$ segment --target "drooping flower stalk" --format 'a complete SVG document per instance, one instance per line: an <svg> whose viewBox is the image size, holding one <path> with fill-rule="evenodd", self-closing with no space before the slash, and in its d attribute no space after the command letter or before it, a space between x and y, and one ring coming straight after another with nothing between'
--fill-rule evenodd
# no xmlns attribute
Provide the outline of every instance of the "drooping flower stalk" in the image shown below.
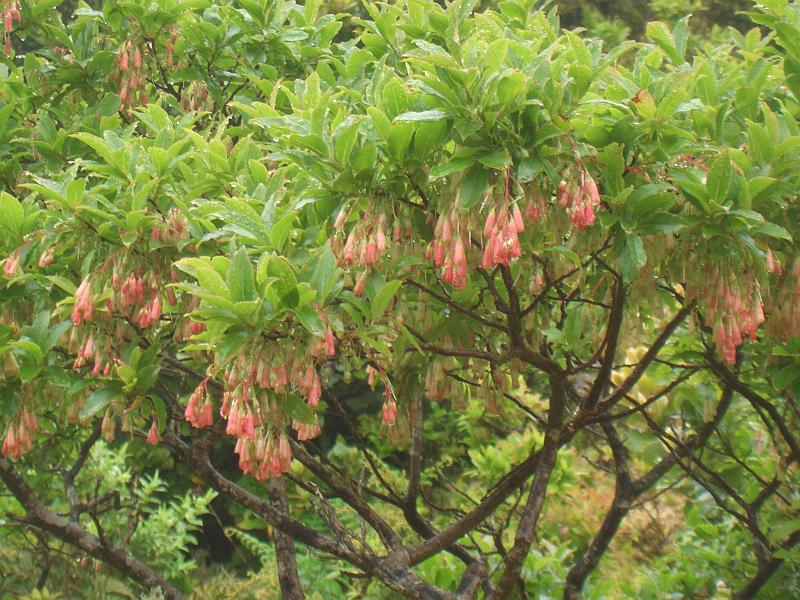
<svg viewBox="0 0 800 600"><path fill-rule="evenodd" d="M2 17L4 25L4 54L8 57L11 53L11 33L13 30L14 22L21 22L20 2L17 0L3 0L2 4L0 4Z"/></svg>

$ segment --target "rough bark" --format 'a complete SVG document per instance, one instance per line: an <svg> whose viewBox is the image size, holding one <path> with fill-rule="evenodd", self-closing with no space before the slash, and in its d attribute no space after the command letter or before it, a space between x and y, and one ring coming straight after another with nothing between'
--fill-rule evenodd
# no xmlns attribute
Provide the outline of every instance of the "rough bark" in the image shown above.
<svg viewBox="0 0 800 600"><path fill-rule="evenodd" d="M276 529L274 535L276 554L276 564L281 592L283 600L304 600L305 597L298 573L295 548L293 539L281 531ZM279 512L289 515L289 509L286 494L285 482L283 477L270 481L270 499L274 508Z"/></svg>
<svg viewBox="0 0 800 600"><path fill-rule="evenodd" d="M527 502L523 510L517 529L514 545L505 559L505 568L497 585L490 598L494 600L499 600L509 597L513 588L517 584L524 560L527 555L534 540L537 525L544 503L550 477L554 468L561 443L561 429L565 408L566 394L563 380L560 375L553 375L550 380L551 393L547 432L540 452Z"/></svg>

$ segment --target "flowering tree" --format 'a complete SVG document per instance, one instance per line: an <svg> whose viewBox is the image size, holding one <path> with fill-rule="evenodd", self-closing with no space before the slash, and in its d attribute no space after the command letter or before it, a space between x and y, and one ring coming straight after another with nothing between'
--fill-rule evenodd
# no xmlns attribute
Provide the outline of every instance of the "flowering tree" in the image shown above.
<svg viewBox="0 0 800 600"><path fill-rule="evenodd" d="M131 545L141 518L110 532L105 520L116 492L89 494L73 485L98 440L138 440L168 449L182 473L274 527L283 597L302 598L293 540L343 562L408 598L506 598L536 590L537 574L528 563L545 506L569 501L558 493L564 455L596 446L616 483L601 523L565 562L564 598L577 598L634 505L684 484L704 490L733 523L730 535L747 550L730 560L724 578L739 598L749 598L770 581L786 594L773 574L797 569L800 357L800 258L797 254L800 81L800 7L774 0L750 17L761 26L721 47L689 46L687 22L648 25L649 42L605 49L590 37L559 30L556 14L537 11L531 0L509 0L481 13L467 0L442 5L426 0L365 6L369 16L342 29L346 16L322 13L319 2L106 1L100 11L81 6L63 23L45 3L4 3L7 56L2 67L2 290L0 426L4 429L0 477L15 502L11 520L42 530L171 598L181 597L180 587ZM459 470L441 456L460 456L457 424L468 418L489 420L497 447L513 450L499 473L488 465L454 485ZM425 576L421 564L446 553L458 560L457 577L444 584ZM292 516L294 500L315 505L316 525ZM15 39L31 37L42 47L23 56L13 54ZM328 452L334 432L351 440L351 454ZM219 466L231 451L238 458L239 476Z"/></svg>

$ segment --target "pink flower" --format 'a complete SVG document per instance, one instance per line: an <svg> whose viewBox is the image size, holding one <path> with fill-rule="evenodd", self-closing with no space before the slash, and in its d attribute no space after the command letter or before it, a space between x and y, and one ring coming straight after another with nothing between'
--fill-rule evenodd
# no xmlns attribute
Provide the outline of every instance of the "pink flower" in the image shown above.
<svg viewBox="0 0 800 600"><path fill-rule="evenodd" d="M396 401L388 394L384 402L382 410L382 416L383 424L387 426L392 426L396 423L397 407Z"/></svg>
<svg viewBox="0 0 800 600"><path fill-rule="evenodd" d="M10 278L21 273L21 270L19 264L19 258L20 250L18 249L13 252L6 260L4 265L3 272L5 277Z"/></svg>
<svg viewBox="0 0 800 600"><path fill-rule="evenodd" d="M513 211L513 218L515 225L517 233L523 232L525 228L521 212L519 208L515 204Z"/></svg>
<svg viewBox="0 0 800 600"><path fill-rule="evenodd" d="M146 440L148 444L152 445L156 445L160 440L157 424L155 419L153 419L151 426L149 430L148 435Z"/></svg>

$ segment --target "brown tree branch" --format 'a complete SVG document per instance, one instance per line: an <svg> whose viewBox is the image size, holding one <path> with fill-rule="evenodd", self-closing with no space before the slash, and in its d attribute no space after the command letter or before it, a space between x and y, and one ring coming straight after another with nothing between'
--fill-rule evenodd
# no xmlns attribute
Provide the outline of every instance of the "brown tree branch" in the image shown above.
<svg viewBox="0 0 800 600"><path fill-rule="evenodd" d="M294 457L339 496L346 503L354 509L360 518L364 519L376 532L387 549L402 548L402 541L397 533L391 527L366 501L357 491L351 487L348 479L338 477L334 472L327 470L325 466L308 453L300 444L293 444L293 453Z"/></svg>
<svg viewBox="0 0 800 600"><path fill-rule="evenodd" d="M548 427L540 453L528 499L518 524L514 545L505 559L505 568L497 585L489 599L498 600L509 597L512 589L517 583L522 566L533 542L538 521L545 499L549 480L556 463L557 456L561 443L561 429L565 411L566 397L565 383L560 376L551 376L550 381L551 394L548 421Z"/></svg>
<svg viewBox="0 0 800 600"><path fill-rule="evenodd" d="M304 600L304 594L297 568L295 546L292 538L277 528L274 533L276 556L276 565L282 598L286 600ZM273 506L278 512L289 515L289 509L286 494L285 480L281 477L270 481L269 487L270 491L270 500Z"/></svg>
<svg viewBox="0 0 800 600"><path fill-rule="evenodd" d="M88 458L91 449L100 437L101 431L101 421L97 420L94 425L93 430L89 437L84 441L79 450L78 456L71 468L64 473L64 485L67 496L71 506L70 513L70 521L77 523L81 508L81 504L74 486L75 479Z"/></svg>
<svg viewBox="0 0 800 600"><path fill-rule="evenodd" d="M485 318L473 311L444 296L429 288L411 279L405 279L403 283L415 287L446 305L476 321L486 326L505 333L506 331L505 327L499 323L490 320Z"/></svg>
<svg viewBox="0 0 800 600"><path fill-rule="evenodd" d="M694 304L692 303L681 308L668 323L630 374L617 389L604 400L598 404L593 413L602 414L612 407L618 402L633 388L655 359L672 334L691 312L694 308Z"/></svg>
<svg viewBox="0 0 800 600"><path fill-rule="evenodd" d="M621 524L638 498L648 490L675 465L679 457L677 453L670 453L637 480L631 480L629 465L629 455L627 449L619 438L612 424L613 415L601 424L610 444L616 467L616 481L614 498L599 530L567 575L564 592L564 600L579 600L587 578L609 547ZM693 452L704 446L718 426L731 404L733 395L731 387L727 387L722 393L713 419L703 427L693 439L678 450L679 454Z"/></svg>
<svg viewBox="0 0 800 600"><path fill-rule="evenodd" d="M748 583L739 590L732 596L732 600L749 600L756 597L759 590L763 587L776 571L783 563L785 559L773 556L766 563L762 565ZM782 545L782 549L789 549L795 546L800 540L800 530L793 532L789 537Z"/></svg>
<svg viewBox="0 0 800 600"><path fill-rule="evenodd" d="M206 448L200 449L182 440L173 431L166 429L164 435L164 442L182 458L183 462L208 484L222 495L247 508L263 519L295 540L344 560L377 578L388 587L411 599L420 600L444 600L451 595L426 583L410 570L409 555L405 548L399 547L390 551L388 555L380 557L370 553L356 552L346 541L333 538L308 527L276 509L270 504L223 476L211 463Z"/></svg>
<svg viewBox="0 0 800 600"><path fill-rule="evenodd" d="M791 430L787 422L780 414L775 406L738 378L731 370L714 358L710 357L709 364L712 370L722 380L756 407L766 412L780 432L782 437L789 447L791 461L800 461L800 443Z"/></svg>
<svg viewBox="0 0 800 600"><path fill-rule="evenodd" d="M31 526L44 530L90 555L116 568L131 580L148 588L160 588L166 597L171 600L182 600L183 596L178 590L158 573L121 548L105 543L75 523L61 517L45 506L15 469L12 463L4 458L0 458L0 478L9 490L25 509L26 513L22 520Z"/></svg>
<svg viewBox="0 0 800 600"><path fill-rule="evenodd" d="M586 398L581 408L592 410L595 406L606 389L609 383L617 350L619 338L622 326L626 296L626 290L622 281L618 279L615 285L611 310L604 339L605 343L605 354L598 373Z"/></svg>

